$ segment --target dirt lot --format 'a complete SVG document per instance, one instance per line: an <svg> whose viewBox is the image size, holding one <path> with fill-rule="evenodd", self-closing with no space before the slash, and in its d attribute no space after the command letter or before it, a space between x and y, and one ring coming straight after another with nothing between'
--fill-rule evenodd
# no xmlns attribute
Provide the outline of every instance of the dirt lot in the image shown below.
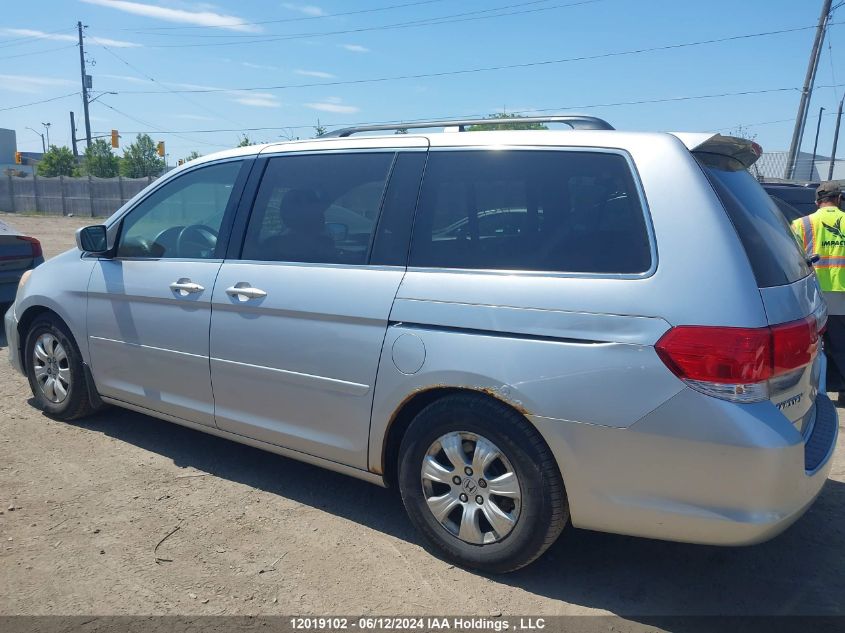
<svg viewBox="0 0 845 633"><path fill-rule="evenodd" d="M666 543L570 529L539 562L513 575L490 578L460 570L431 556L420 545L395 492L140 415L113 408L72 425L51 421L30 406L28 384L2 360L0 373L0 614L476 614L480 615L616 613L643 622L659 614L842 614L845 610L845 440L841 433L832 477L808 515L775 541L749 548L727 549ZM73 244L73 230L91 219L0 216L3 220L41 239L48 258ZM0 354L5 358L5 340L0 337Z"/></svg>

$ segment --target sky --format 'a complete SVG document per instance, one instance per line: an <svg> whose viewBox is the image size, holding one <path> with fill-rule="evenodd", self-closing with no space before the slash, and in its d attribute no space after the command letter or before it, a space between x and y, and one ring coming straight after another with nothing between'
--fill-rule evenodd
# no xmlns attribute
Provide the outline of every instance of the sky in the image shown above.
<svg viewBox="0 0 845 633"><path fill-rule="evenodd" d="M87 71L94 78L90 118L93 136L119 130L122 148L141 131L165 143L170 165L195 150L203 155L235 146L246 129L250 140L265 142L314 137L317 122L330 129L360 123L455 117L474 117L502 111L526 114L584 113L604 118L618 129L658 131L721 131L755 138L767 152L788 148L822 0L412 0L216 0L32 0L5 3L0 28L0 127L16 129L20 151L40 151L44 124L49 122L50 143L70 146L69 111L75 111L78 137L84 137L76 22L83 21ZM829 156L837 107L845 89L845 5L834 14L821 57L803 148L811 152L819 108L824 106L818 153Z"/></svg>

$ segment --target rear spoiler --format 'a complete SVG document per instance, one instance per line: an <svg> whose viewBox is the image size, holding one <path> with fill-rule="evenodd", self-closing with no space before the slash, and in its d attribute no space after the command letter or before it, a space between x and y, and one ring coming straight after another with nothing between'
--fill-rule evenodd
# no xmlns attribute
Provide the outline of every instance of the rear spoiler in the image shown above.
<svg viewBox="0 0 845 633"><path fill-rule="evenodd" d="M692 152L700 152L721 155L737 160L747 169L757 161L762 154L762 147L757 143L747 139L716 134L698 133L672 133Z"/></svg>

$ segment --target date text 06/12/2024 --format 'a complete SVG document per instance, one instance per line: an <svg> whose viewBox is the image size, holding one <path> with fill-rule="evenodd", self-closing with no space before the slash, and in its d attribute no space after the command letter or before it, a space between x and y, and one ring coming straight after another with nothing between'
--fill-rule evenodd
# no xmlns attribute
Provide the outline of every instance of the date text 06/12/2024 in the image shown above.
<svg viewBox="0 0 845 633"><path fill-rule="evenodd" d="M546 628L544 618L521 617L513 622L499 618L465 617L384 617L371 616L358 618L334 617L291 617L290 622L292 630L328 631L354 629L365 630L420 630L424 631L439 630L474 631L539 630Z"/></svg>

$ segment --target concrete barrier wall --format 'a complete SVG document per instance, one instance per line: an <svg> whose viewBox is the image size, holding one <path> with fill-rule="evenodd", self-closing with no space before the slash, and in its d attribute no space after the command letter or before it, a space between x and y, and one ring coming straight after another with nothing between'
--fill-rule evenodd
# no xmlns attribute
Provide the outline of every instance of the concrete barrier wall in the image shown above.
<svg viewBox="0 0 845 633"><path fill-rule="evenodd" d="M67 215L97 217L108 217L127 201L152 182L156 178L134 178L58 177L50 178L37 176L19 177L9 175L0 177L0 211L10 213L42 213L48 215Z"/></svg>

